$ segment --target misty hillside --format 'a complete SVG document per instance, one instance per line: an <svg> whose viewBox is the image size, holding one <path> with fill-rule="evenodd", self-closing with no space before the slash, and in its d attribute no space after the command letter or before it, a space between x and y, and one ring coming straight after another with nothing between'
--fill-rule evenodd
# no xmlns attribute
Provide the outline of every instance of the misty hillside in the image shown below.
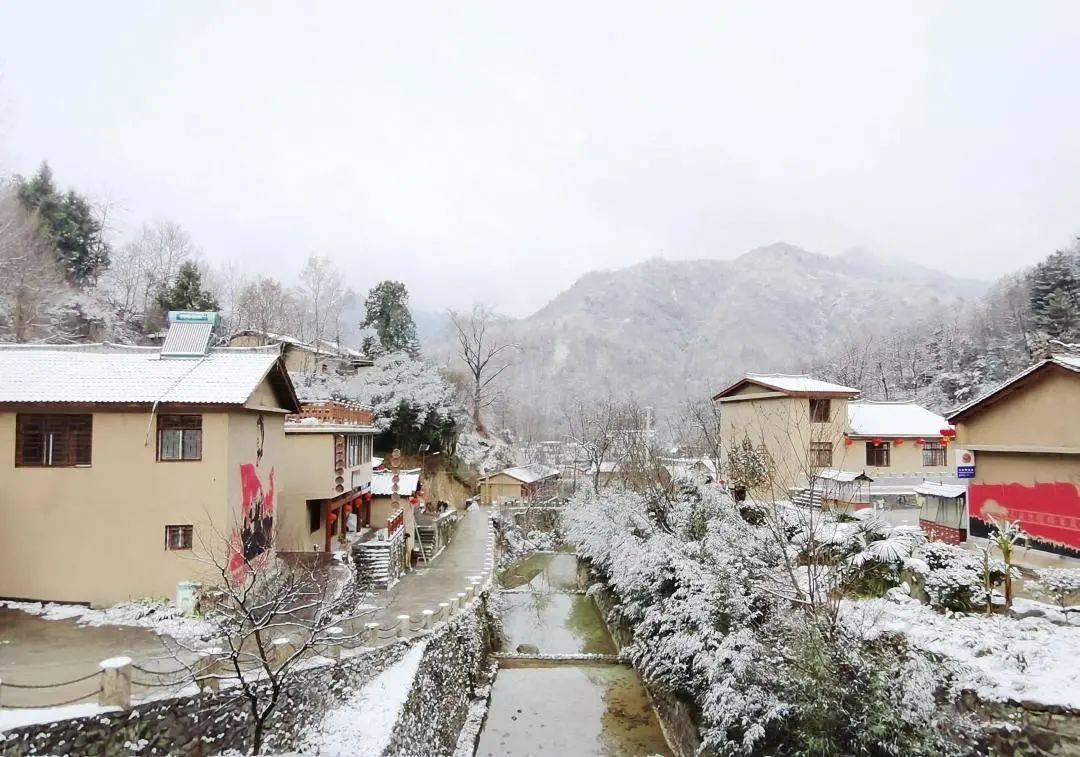
<svg viewBox="0 0 1080 757"><path fill-rule="evenodd" d="M989 286L913 265L879 262L863 251L854 250L833 258L785 244L772 244L730 260L669 261L657 259L623 269L588 273L532 316L506 324L507 333L523 348L508 386L512 406L546 407L555 413L569 401L607 392L632 395L662 410L671 409L688 396L704 396L745 371L792 371L854 334L920 318L928 312L981 294Z"/></svg>

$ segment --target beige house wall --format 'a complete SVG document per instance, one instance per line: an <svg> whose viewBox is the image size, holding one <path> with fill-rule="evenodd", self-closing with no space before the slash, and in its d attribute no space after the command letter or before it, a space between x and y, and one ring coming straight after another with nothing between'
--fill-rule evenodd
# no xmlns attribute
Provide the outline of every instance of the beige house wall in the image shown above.
<svg viewBox="0 0 1080 757"><path fill-rule="evenodd" d="M480 483L480 496L482 504L489 505L504 498L520 498L522 483L511 476L500 473L489 477Z"/></svg>
<svg viewBox="0 0 1080 757"><path fill-rule="evenodd" d="M106 605L132 598L174 596L178 580L211 578L207 567L193 559L202 538L213 544L231 523L225 503L239 502L239 488L229 464L233 439L229 412L203 412L203 455L200 461L156 462L156 435L147 412L94 412L90 467L55 468L15 467L15 412L0 412L0 573L0 596ZM195 551L165 550L165 525L194 525Z"/></svg>
<svg viewBox="0 0 1080 757"><path fill-rule="evenodd" d="M774 467L772 487L774 494L786 492L789 488L805 486L808 472L814 470L810 463L810 442L831 443L833 451L833 467L842 468L849 458L851 448L844 448L843 437L847 421L847 399L831 399L829 421L825 423L812 423L810 419L810 399L781 396L753 397L762 393L746 387L737 396L748 398L720 403L722 444L729 450L739 448L747 438L755 448L765 447ZM725 464L725 476L731 476Z"/></svg>
<svg viewBox="0 0 1080 757"><path fill-rule="evenodd" d="M872 478L886 477L892 475L953 475L955 471L955 442L946 446L946 466L924 466L922 448L915 444L914 438L904 438L904 444L896 446L896 437L881 437L882 441L890 443L890 465L886 467L872 466L867 465L866 444L872 440L865 438L853 438L853 443L843 454L843 464L835 466L847 470L864 471ZM940 440L940 437L933 437L933 441Z"/></svg>
<svg viewBox="0 0 1080 757"><path fill-rule="evenodd" d="M372 498L371 509L371 527L377 529L386 528L387 521L394 510L390 496L376 496ZM415 526L414 509L409 502L409 497L402 495L399 500L398 507L404 511L406 532L411 535Z"/></svg>
<svg viewBox="0 0 1080 757"><path fill-rule="evenodd" d="M971 484L1003 484L1016 483L1029 486L1040 483L1068 482L1080 487L1080 456L1067 454L1049 454L982 452L975 452L976 475Z"/></svg>
<svg viewBox="0 0 1080 757"><path fill-rule="evenodd" d="M1080 452L1080 375L1047 369L1043 376L1035 378L1031 383L957 423L957 441L960 448L969 445L998 445L1012 447L1022 446L1067 448Z"/></svg>
<svg viewBox="0 0 1080 757"><path fill-rule="evenodd" d="M325 545L325 535L323 527L314 533L310 532L307 505L308 499L324 499L333 495L334 465L333 434L285 434L285 450L289 475L283 488L278 517L276 523L278 548L285 551L312 551L315 546L321 551Z"/></svg>

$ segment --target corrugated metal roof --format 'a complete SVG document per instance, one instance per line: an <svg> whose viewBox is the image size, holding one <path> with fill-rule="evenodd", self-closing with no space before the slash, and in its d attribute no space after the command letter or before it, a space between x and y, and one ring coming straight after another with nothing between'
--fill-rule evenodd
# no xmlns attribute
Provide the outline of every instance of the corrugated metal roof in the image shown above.
<svg viewBox="0 0 1080 757"><path fill-rule="evenodd" d="M64 346L46 345L0 345L0 403L76 402L81 403L150 403L154 402L244 404L271 370L281 354L279 347L214 349L200 358L161 358L158 349L105 344Z"/></svg>
<svg viewBox="0 0 1080 757"><path fill-rule="evenodd" d="M816 474L816 478L844 483L849 483L858 480L872 481L872 479L863 472L849 471L834 469L823 469Z"/></svg>
<svg viewBox="0 0 1080 757"><path fill-rule="evenodd" d="M956 498L965 495L967 491L967 487L962 485L945 484L932 481L925 481L914 488L915 493L925 495L936 496L948 498Z"/></svg>
<svg viewBox="0 0 1080 757"><path fill-rule="evenodd" d="M420 477L418 469L399 472L398 495L405 497L410 497L418 490ZM373 472L371 491L374 496L392 496L393 474L389 471Z"/></svg>

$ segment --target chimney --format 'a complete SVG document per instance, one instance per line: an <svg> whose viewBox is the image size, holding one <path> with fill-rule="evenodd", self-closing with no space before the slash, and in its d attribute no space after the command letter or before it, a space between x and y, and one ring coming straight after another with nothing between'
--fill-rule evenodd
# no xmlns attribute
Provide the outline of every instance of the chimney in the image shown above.
<svg viewBox="0 0 1080 757"><path fill-rule="evenodd" d="M214 329L220 324L220 318L217 312L169 311L168 316L169 327L159 356L171 358L201 357L207 354Z"/></svg>

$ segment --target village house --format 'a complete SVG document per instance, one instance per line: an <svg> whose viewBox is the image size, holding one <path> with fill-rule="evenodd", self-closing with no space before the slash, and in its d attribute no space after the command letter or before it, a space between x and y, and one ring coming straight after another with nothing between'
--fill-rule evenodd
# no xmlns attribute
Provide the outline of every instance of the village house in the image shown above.
<svg viewBox="0 0 1080 757"><path fill-rule="evenodd" d="M986 536L996 520L1017 520L1031 537L1031 547L1080 557L1080 356L1061 354L1042 360L984 395L952 412L948 419L956 425L958 465L969 466L968 506L971 536Z"/></svg>
<svg viewBox="0 0 1080 757"><path fill-rule="evenodd" d="M558 469L538 464L511 467L480 479L479 488L481 504L491 504L507 500L519 500L525 502L543 501L557 496L560 473Z"/></svg>
<svg viewBox="0 0 1080 757"><path fill-rule="evenodd" d="M374 429L371 409L336 400L316 403L305 403L298 414L288 416L284 426L286 459L288 475L281 493L276 543L279 551L312 552L329 552L349 547L349 533L356 534L370 523L371 490Z"/></svg>
<svg viewBox="0 0 1080 757"><path fill-rule="evenodd" d="M215 563L236 572L271 551L279 493L285 484L285 417L300 409L278 346L255 348L209 348L217 314L169 313L170 331L161 348L111 345L2 345L0 351L0 597L109 605L130 598L173 596L183 581L215 581Z"/></svg>
<svg viewBox="0 0 1080 757"><path fill-rule="evenodd" d="M750 489L769 488L776 496L790 489L802 489L826 471L834 471L837 491L853 487L855 483L891 476L911 478L911 489L927 476L947 476L953 471L947 419L911 402L879 402L859 399L859 390L801 375L748 374L713 397L720 406L721 438L725 449L760 461L762 469L768 468L767 481L752 483ZM747 485L729 463L725 472L736 495L741 496ZM842 472L859 473L863 477L847 481ZM859 487L859 503L866 495L867 487Z"/></svg>
<svg viewBox="0 0 1080 757"><path fill-rule="evenodd" d="M274 344L281 345L287 370L293 373L322 374L333 372L345 375L355 375L360 369L374 365L362 352L343 345L335 341L322 340L304 341L292 336L252 330L240 330L229 337L229 345L242 347L270 345Z"/></svg>

